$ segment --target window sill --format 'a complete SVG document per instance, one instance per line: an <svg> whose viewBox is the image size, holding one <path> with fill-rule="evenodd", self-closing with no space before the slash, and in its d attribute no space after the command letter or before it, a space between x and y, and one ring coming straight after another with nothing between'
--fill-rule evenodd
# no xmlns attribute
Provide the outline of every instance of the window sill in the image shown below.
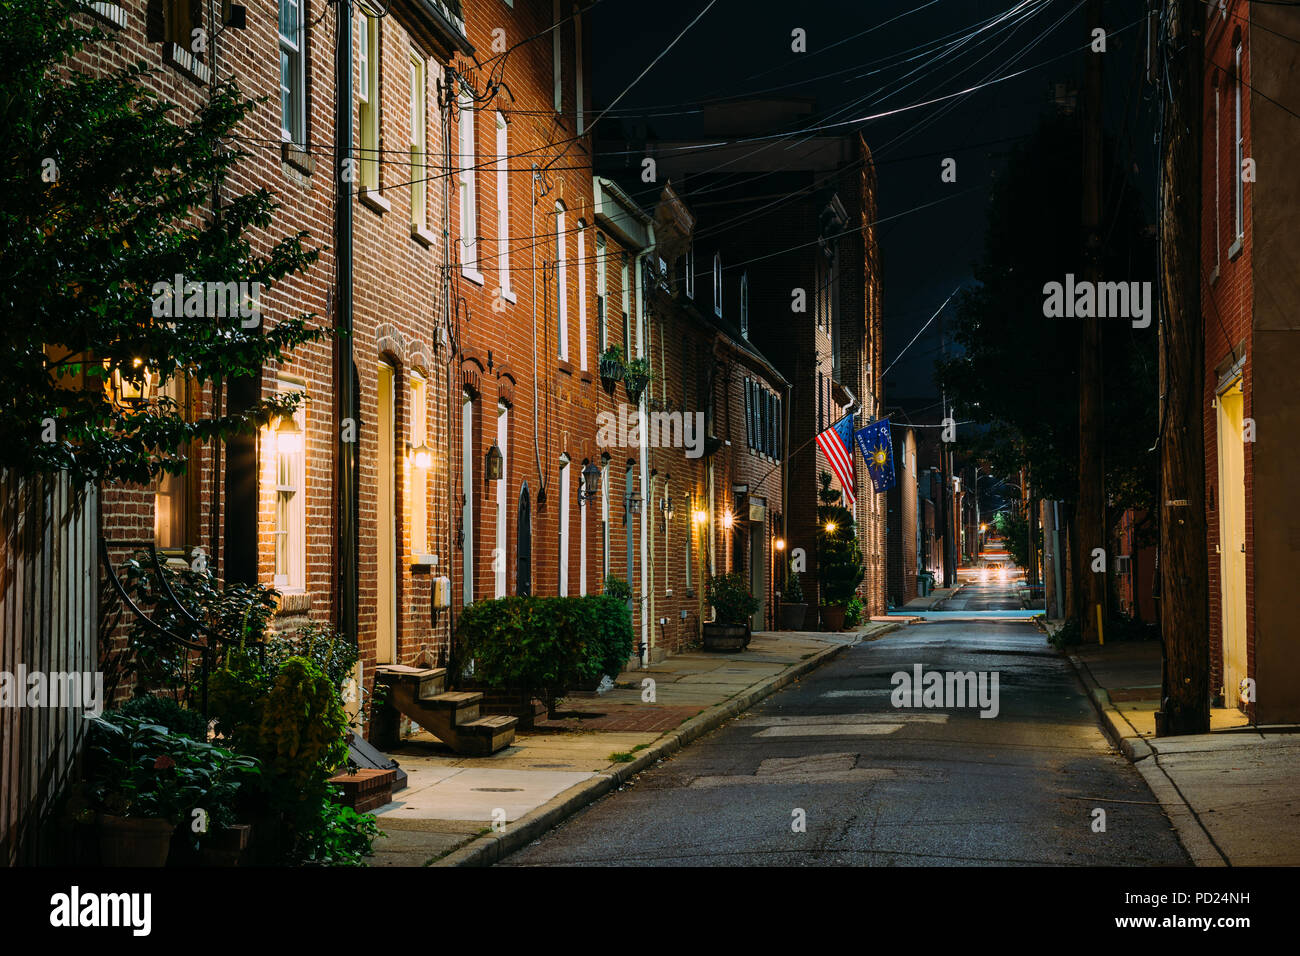
<svg viewBox="0 0 1300 956"><path fill-rule="evenodd" d="M575 373L575 368L572 363L562 358L557 360L557 368L559 371L571 376Z"/></svg>
<svg viewBox="0 0 1300 956"><path fill-rule="evenodd" d="M413 224L411 228L411 237L425 247L432 247L436 240L435 235L425 227Z"/></svg>
<svg viewBox="0 0 1300 956"><path fill-rule="evenodd" d="M480 272L468 267L462 267L462 275L476 284L481 286L485 285L485 278Z"/></svg>
<svg viewBox="0 0 1300 956"><path fill-rule="evenodd" d="M358 193L358 198L359 202L381 215L391 211L391 203L383 197L377 189L362 188Z"/></svg>
<svg viewBox="0 0 1300 956"><path fill-rule="evenodd" d="M120 29L125 29L128 22L127 12L116 2L106 2L106 0L92 0L84 5L85 11L94 17L110 25Z"/></svg>
<svg viewBox="0 0 1300 956"><path fill-rule="evenodd" d="M281 587L279 600L275 613L281 615L302 614L310 611L312 606L312 595L303 588L292 589L285 587Z"/></svg>
<svg viewBox="0 0 1300 956"><path fill-rule="evenodd" d="M1243 250L1244 242L1244 237L1238 236L1230 247L1227 254L1230 261L1235 259L1240 256Z"/></svg>
<svg viewBox="0 0 1300 956"><path fill-rule="evenodd" d="M502 299L512 304L517 304L517 295L512 289L498 289L499 293Z"/></svg>
<svg viewBox="0 0 1300 956"><path fill-rule="evenodd" d="M315 159L310 153L302 149L291 142L282 142L281 147L281 153L282 161L302 173L309 176L314 173Z"/></svg>
<svg viewBox="0 0 1300 956"><path fill-rule="evenodd" d="M409 565L411 573L417 575L421 575L432 574L432 570L437 564L437 555L420 553L409 556Z"/></svg>
<svg viewBox="0 0 1300 956"><path fill-rule="evenodd" d="M580 380L585 383L591 383L594 381L594 377L590 371L583 369L580 374Z"/></svg>
<svg viewBox="0 0 1300 956"><path fill-rule="evenodd" d="M196 58L188 51L174 43L168 42L163 45L162 59L165 64L171 66L194 81L203 84L209 83L211 79L211 73L208 67Z"/></svg>

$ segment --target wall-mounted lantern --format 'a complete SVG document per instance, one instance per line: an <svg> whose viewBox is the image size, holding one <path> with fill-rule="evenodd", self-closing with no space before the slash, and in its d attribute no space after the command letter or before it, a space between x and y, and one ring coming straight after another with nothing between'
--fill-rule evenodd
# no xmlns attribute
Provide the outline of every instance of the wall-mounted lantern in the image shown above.
<svg viewBox="0 0 1300 956"><path fill-rule="evenodd" d="M426 442L419 445L410 447L409 453L411 464L415 467L426 471L432 467L433 459L433 449Z"/></svg>
<svg viewBox="0 0 1300 956"><path fill-rule="evenodd" d="M503 473L504 458L495 440L485 455L485 462L484 473L486 481L497 481L502 479Z"/></svg>
<svg viewBox="0 0 1300 956"><path fill-rule="evenodd" d="M585 505L598 496L600 492L599 486L601 474L601 470L592 462L584 459L584 466L581 472L582 482L579 487L578 498L579 507Z"/></svg>
<svg viewBox="0 0 1300 956"><path fill-rule="evenodd" d="M633 515L640 515L641 511L642 500L639 491L632 489L628 494L625 501L626 505L626 510Z"/></svg>
<svg viewBox="0 0 1300 956"><path fill-rule="evenodd" d="M734 522L734 514L729 510L723 512L722 521L723 527L727 529L732 529Z"/></svg>
<svg viewBox="0 0 1300 956"><path fill-rule="evenodd" d="M665 520L672 520L674 516L674 505L671 495L665 495L660 502L660 509Z"/></svg>
<svg viewBox="0 0 1300 956"><path fill-rule="evenodd" d="M111 397L114 405L137 411L149 405L155 395L157 384L157 376L145 366L142 358L133 358L131 370L124 374L120 366L113 368L110 383Z"/></svg>
<svg viewBox="0 0 1300 956"><path fill-rule="evenodd" d="M301 453L304 449L305 437L295 418L292 415L281 417L275 431L276 449L278 453L286 455Z"/></svg>

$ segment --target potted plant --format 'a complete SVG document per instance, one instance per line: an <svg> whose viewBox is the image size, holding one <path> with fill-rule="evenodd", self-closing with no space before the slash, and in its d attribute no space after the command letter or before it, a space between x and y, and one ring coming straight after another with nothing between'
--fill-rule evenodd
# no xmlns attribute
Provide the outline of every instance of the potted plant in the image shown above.
<svg viewBox="0 0 1300 956"><path fill-rule="evenodd" d="M804 629L808 606L805 602L800 579L800 573L792 570L788 572L787 583L781 606L781 630L800 630Z"/></svg>
<svg viewBox="0 0 1300 956"><path fill-rule="evenodd" d="M865 575L865 568L857 542L853 514L838 504L840 492L830 489L831 475L827 472L820 472L819 479L822 486L819 493L817 547L822 628L827 631L843 631L846 606L855 594Z"/></svg>
<svg viewBox="0 0 1300 956"><path fill-rule="evenodd" d="M741 574L734 573L711 576L707 584L707 598L715 613L715 621L702 623L704 651L740 651L749 645L751 634L751 616L758 610L760 603L750 592Z"/></svg>
<svg viewBox="0 0 1300 956"><path fill-rule="evenodd" d="M639 404L640 398L651 381L653 376L648 359L644 358L636 358L627 362L624 372L624 379L626 391L630 401L635 405Z"/></svg>
<svg viewBox="0 0 1300 956"><path fill-rule="evenodd" d="M621 348L617 345L610 345L602 354L599 361L599 371L602 385L607 393L612 396L618 382L624 378L625 370L624 359Z"/></svg>
<svg viewBox="0 0 1300 956"><path fill-rule="evenodd" d="M164 866L178 825L184 823L189 834L222 833L234 823L233 812L239 788L261 772L256 760L171 730L146 718L120 714L108 714L95 718L88 745L88 769L84 785L88 805L95 813L102 865L110 866ZM191 824L202 821L197 833Z"/></svg>

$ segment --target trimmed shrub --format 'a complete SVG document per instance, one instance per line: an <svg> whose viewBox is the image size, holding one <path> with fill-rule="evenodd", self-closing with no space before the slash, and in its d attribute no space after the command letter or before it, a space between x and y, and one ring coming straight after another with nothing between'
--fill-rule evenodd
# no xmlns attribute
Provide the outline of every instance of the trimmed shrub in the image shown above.
<svg viewBox="0 0 1300 956"><path fill-rule="evenodd" d="M533 692L547 702L549 712L554 713L554 702L572 687L595 680L606 674L617 675L632 652L631 615L623 601L609 595L591 595L583 597L514 596L478 602L463 610L456 632L456 652L450 669L455 681L468 677L487 686Z"/></svg>

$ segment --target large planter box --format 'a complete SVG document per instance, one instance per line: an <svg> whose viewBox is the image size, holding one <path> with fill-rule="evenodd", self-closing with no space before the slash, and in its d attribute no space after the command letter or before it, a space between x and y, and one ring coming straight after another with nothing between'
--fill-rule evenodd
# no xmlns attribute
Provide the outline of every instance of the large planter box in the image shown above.
<svg viewBox="0 0 1300 956"><path fill-rule="evenodd" d="M744 650L750 642L751 631L750 624L736 625L705 622L702 626L703 650L714 652L736 652Z"/></svg>
<svg viewBox="0 0 1300 956"><path fill-rule="evenodd" d="M822 631L835 632L844 630L845 607L841 606L821 606Z"/></svg>
<svg viewBox="0 0 1300 956"><path fill-rule="evenodd" d="M780 610L781 629L788 631L799 631L804 629L808 608L808 604L782 604Z"/></svg>

